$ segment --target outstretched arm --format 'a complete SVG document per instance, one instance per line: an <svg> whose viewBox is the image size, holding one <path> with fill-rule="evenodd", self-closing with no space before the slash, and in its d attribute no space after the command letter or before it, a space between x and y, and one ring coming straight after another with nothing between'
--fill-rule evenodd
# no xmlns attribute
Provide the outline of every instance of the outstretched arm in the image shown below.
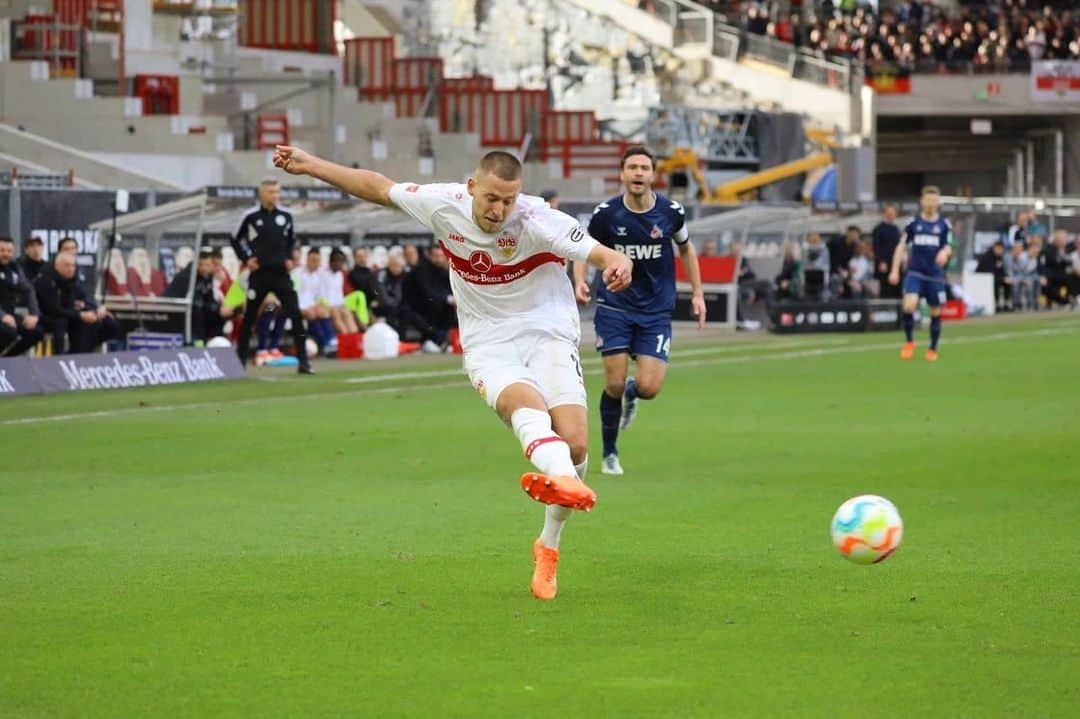
<svg viewBox="0 0 1080 719"><path fill-rule="evenodd" d="M390 189L396 183L379 173L366 170L350 168L319 158L301 149L285 145L279 145L275 149L273 162L275 166L292 175L307 175L323 181L363 200L386 206L392 205L389 195Z"/></svg>
<svg viewBox="0 0 1080 719"><path fill-rule="evenodd" d="M604 283L609 291L616 292L627 288L632 280L633 262L624 254L597 243L588 255L588 263L601 270ZM585 268L582 264L582 273Z"/></svg>
<svg viewBox="0 0 1080 719"><path fill-rule="evenodd" d="M587 280L587 264L584 262L574 262L572 267L574 282L575 294L577 301L581 304L588 304L591 298L591 295Z"/></svg>
<svg viewBox="0 0 1080 719"><path fill-rule="evenodd" d="M894 285L899 284L899 273L902 261L906 253L906 235L897 246L894 252L892 260L889 282Z"/></svg>

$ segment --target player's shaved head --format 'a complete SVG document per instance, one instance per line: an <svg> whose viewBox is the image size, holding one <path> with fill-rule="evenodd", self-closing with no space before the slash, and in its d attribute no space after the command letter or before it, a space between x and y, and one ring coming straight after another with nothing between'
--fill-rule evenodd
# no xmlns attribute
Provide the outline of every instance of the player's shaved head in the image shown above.
<svg viewBox="0 0 1080 719"><path fill-rule="evenodd" d="M472 206L473 220L481 230L487 233L495 233L499 231L508 218L521 192L522 180L522 166L518 158L508 152L494 151L486 154L482 159L474 176L468 179L468 192L473 199Z"/></svg>
<svg viewBox="0 0 1080 719"><path fill-rule="evenodd" d="M521 179L523 172L522 164L518 158L508 152L500 151L493 151L484 155L478 167L477 174L491 175L499 179L510 182Z"/></svg>

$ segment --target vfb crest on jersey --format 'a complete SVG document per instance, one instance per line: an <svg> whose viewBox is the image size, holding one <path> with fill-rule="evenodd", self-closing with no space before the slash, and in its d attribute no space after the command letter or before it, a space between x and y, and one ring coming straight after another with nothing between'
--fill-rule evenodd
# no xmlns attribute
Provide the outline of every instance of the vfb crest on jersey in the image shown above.
<svg viewBox="0 0 1080 719"><path fill-rule="evenodd" d="M496 242L498 248L503 257L508 258L512 256L517 251L517 242L515 237L509 235L499 236Z"/></svg>

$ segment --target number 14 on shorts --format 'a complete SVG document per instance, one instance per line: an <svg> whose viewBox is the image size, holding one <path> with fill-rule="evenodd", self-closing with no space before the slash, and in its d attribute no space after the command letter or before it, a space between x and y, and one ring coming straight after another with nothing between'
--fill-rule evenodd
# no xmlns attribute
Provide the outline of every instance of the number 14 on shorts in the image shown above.
<svg viewBox="0 0 1080 719"><path fill-rule="evenodd" d="M656 335L657 341L656 354L666 356L669 354L671 339L671 337L663 334Z"/></svg>

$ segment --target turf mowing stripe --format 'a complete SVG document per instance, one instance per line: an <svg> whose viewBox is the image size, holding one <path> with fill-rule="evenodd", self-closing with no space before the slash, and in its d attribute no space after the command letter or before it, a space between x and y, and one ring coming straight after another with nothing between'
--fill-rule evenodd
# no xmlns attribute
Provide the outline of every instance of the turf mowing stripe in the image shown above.
<svg viewBox="0 0 1080 719"><path fill-rule="evenodd" d="M895 337L890 337L879 342L765 354L758 353L678 363L678 367L701 367L743 363L751 361L784 360L799 359L837 354L869 352L881 349L896 349ZM231 400L227 403L229 407L278 401L323 399L400 393L434 389L461 388L467 386L462 380L448 383L418 384L303 394ZM185 403L95 411L4 420L0 420L0 426L13 425L39 424L93 418L108 418L137 413L193 409L220 408L223 402L208 402ZM1075 331L1075 328L1043 328L1029 331L1013 331L967 337L956 337L949 340L949 345L1002 341L1024 337L1060 335ZM389 379L412 379L406 373L384 376ZM596 366L585 373L590 376L602 374ZM436 373L412 373L435 377L445 376ZM446 375L462 375L460 369Z"/></svg>

